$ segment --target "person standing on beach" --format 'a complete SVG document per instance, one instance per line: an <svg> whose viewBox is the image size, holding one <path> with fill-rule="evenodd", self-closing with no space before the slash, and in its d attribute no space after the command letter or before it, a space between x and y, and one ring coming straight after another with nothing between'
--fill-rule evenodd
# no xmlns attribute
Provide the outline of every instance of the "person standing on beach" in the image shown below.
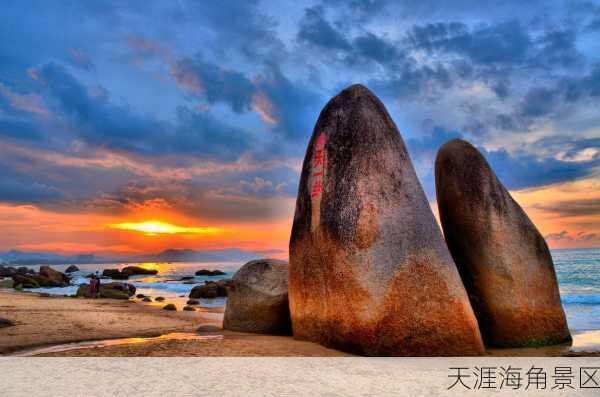
<svg viewBox="0 0 600 397"><path fill-rule="evenodd" d="M98 289L99 283L98 285L98 280L96 277L96 275L92 275L90 281L90 297L93 298L97 298L97 294L99 287Z"/></svg>
<svg viewBox="0 0 600 397"><path fill-rule="evenodd" d="M100 293L101 281L101 277L99 271L96 271L96 291L98 295Z"/></svg>

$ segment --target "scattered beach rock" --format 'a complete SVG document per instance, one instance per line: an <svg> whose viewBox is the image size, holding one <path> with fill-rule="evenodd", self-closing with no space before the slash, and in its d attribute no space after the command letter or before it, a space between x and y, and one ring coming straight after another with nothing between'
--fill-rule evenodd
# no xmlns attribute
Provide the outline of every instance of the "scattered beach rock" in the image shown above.
<svg viewBox="0 0 600 397"><path fill-rule="evenodd" d="M137 293L136 298L141 299L145 297L145 295L143 294L138 294Z"/></svg>
<svg viewBox="0 0 600 397"><path fill-rule="evenodd" d="M237 271L229 288L229 294L225 310L223 328L236 331L275 334L291 334L291 323L288 300L288 263L284 261L269 259L249 261Z"/></svg>
<svg viewBox="0 0 600 397"><path fill-rule="evenodd" d="M225 280L211 281L206 281L204 285L197 286L192 289L189 295L190 298L196 299L200 298L209 299L220 297L226 297L228 294L228 287L231 283L231 279L223 279Z"/></svg>
<svg viewBox="0 0 600 397"><path fill-rule="evenodd" d="M175 305L171 303L168 304L163 307L163 310L174 311L178 310L177 309Z"/></svg>
<svg viewBox="0 0 600 397"><path fill-rule="evenodd" d="M30 274L35 274L35 271L32 269L23 266L16 269L16 271L17 274L25 275Z"/></svg>
<svg viewBox="0 0 600 397"><path fill-rule="evenodd" d="M194 278L194 276L182 276L180 279L180 281L193 280Z"/></svg>
<svg viewBox="0 0 600 397"><path fill-rule="evenodd" d="M485 344L504 347L535 346L566 342L571 340L564 312L560 300L558 285L552 259L545 240L520 206L515 202L479 151L467 142L456 139L445 144L438 153L435 168L437 198L440 216L447 244L458 267L476 313Z"/></svg>
<svg viewBox="0 0 600 397"><path fill-rule="evenodd" d="M0 265L0 277L11 277L16 273L16 269L15 268L10 266L6 267L7 266Z"/></svg>
<svg viewBox="0 0 600 397"><path fill-rule="evenodd" d="M183 284L193 285L194 284L199 284L199 282L198 281L190 280L186 280L188 281L183 281Z"/></svg>
<svg viewBox="0 0 600 397"><path fill-rule="evenodd" d="M144 302L152 302L152 299L151 298L146 296L147 297L145 297L141 300Z"/></svg>
<svg viewBox="0 0 600 397"><path fill-rule="evenodd" d="M294 336L345 351L372 356L465 356L483 354L484 350L477 322L458 272L444 241L399 133L383 104L365 86L355 85L346 89L328 103L319 116L308 147L302 170L290 243L289 296Z"/></svg>
<svg viewBox="0 0 600 397"><path fill-rule="evenodd" d="M190 299L185 303L188 305L198 305L199 303L199 301L195 299Z"/></svg>
<svg viewBox="0 0 600 397"><path fill-rule="evenodd" d="M130 274L126 273L122 273L119 269L106 269L104 270L103 271L102 276L107 277L113 279L124 280L129 278Z"/></svg>
<svg viewBox="0 0 600 397"><path fill-rule="evenodd" d="M14 274L12 277L13 282L14 286L14 289L33 288L39 288L40 286L38 282L34 279L29 276L27 276L19 274Z"/></svg>
<svg viewBox="0 0 600 397"><path fill-rule="evenodd" d="M206 269L202 269L195 272L196 277L197 276L214 276L225 275L226 273L220 270L213 270L213 271Z"/></svg>
<svg viewBox="0 0 600 397"><path fill-rule="evenodd" d="M110 283L102 283L100 286L100 292L99 297L103 298L114 299L128 299L135 294L136 289L135 286L125 283L114 282ZM79 297L85 297L89 298L90 296L89 284L84 284L79 286L76 295Z"/></svg>
<svg viewBox="0 0 600 397"><path fill-rule="evenodd" d="M155 300L155 301L160 302L164 301L165 299L164 297L158 296L160 297L156 297Z"/></svg>
<svg viewBox="0 0 600 397"><path fill-rule="evenodd" d="M197 299L199 298L210 299L218 297L218 287L215 283L206 284L194 287L190 292L189 297Z"/></svg>
<svg viewBox="0 0 600 397"><path fill-rule="evenodd" d="M136 266L128 266L124 268L123 268L121 272L121 273L131 275L155 275L159 272L158 271L154 269L146 269L142 267Z"/></svg>
<svg viewBox="0 0 600 397"><path fill-rule="evenodd" d="M71 273L79 271L79 269L78 267L74 265L70 265L65 271L65 273Z"/></svg>
<svg viewBox="0 0 600 397"><path fill-rule="evenodd" d="M194 307L187 305L183 307L183 310L186 311L195 311L196 309Z"/></svg>
<svg viewBox="0 0 600 397"><path fill-rule="evenodd" d="M13 326L16 324L10 320L4 318L0 318L0 328L9 327L9 326Z"/></svg>
<svg viewBox="0 0 600 397"><path fill-rule="evenodd" d="M61 287L68 286L70 282L70 278L65 274L55 270L48 266L41 266L39 272L39 276L45 277L45 278L49 279L51 283L55 284ZM48 282L45 283L38 280L39 284L45 286L44 284L48 284Z"/></svg>

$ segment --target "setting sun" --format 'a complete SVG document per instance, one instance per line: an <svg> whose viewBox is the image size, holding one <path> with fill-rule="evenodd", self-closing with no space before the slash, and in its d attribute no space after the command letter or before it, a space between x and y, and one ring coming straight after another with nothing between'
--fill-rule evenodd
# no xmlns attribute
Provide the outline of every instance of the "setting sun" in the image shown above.
<svg viewBox="0 0 600 397"><path fill-rule="evenodd" d="M165 222L150 220L152 221L138 222L126 222L114 224L110 224L110 228L135 231L143 233L148 236L154 236L164 234L172 235L173 234L215 234L220 233L223 229L212 227L189 227L174 225Z"/></svg>

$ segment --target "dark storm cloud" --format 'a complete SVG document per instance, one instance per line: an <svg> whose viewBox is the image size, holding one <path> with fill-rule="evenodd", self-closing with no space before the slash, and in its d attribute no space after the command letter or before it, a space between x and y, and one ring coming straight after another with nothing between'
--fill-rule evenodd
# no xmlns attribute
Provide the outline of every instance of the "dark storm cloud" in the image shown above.
<svg viewBox="0 0 600 397"><path fill-rule="evenodd" d="M305 138L309 135L314 116L318 112L321 99L318 94L287 78L281 71L278 65L270 63L265 64L262 71L258 75L250 77L238 71L220 68L216 64L205 61L199 54L193 59L181 59L172 66L172 73L179 84L191 93L191 97L204 99L210 104L225 103L236 113L244 113L250 111L255 111L282 136L286 139L293 141Z"/></svg>
<svg viewBox="0 0 600 397"><path fill-rule="evenodd" d="M172 68L172 72L178 83L187 88L193 93L205 97L209 104L213 104L223 102L229 105L234 112L241 113L251 109L251 103L254 87L251 81L243 74L236 71L219 68L216 64L208 62L202 59L201 55L197 55L194 59L182 59L175 63Z"/></svg>
<svg viewBox="0 0 600 397"><path fill-rule="evenodd" d="M122 150L148 155L173 153L190 154L202 154L205 158L233 160L246 151L249 146L249 138L245 132L215 119L211 115L181 107L174 123L163 122L142 114L128 106L116 104L106 95L95 96L61 65L50 63L36 70L36 74L50 98L57 102L58 109L70 122L73 134L93 146Z"/></svg>
<svg viewBox="0 0 600 397"><path fill-rule="evenodd" d="M351 45L347 40L344 34L331 24L324 16L325 9L321 6L316 6L305 9L304 17L300 24L298 34L298 39L326 50L343 50L347 51L351 49Z"/></svg>

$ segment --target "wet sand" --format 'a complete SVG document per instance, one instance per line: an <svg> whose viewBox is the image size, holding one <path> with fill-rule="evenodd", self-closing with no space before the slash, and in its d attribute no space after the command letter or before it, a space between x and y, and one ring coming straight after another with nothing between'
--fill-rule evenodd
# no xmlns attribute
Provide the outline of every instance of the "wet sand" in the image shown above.
<svg viewBox="0 0 600 397"><path fill-rule="evenodd" d="M127 343L80 349L75 349L43 354L50 356L230 356L234 357L249 356L312 356L323 357L344 355L343 353L308 342L297 341L290 337L248 334L221 330L222 318L222 309L214 309L191 312L178 311L174 312L165 311L154 305L130 301L53 297L42 297L37 294L0 291L0 316L12 320L17 325L0 329L0 354L19 353L33 348L85 341L101 341L109 339L128 338ZM170 333L196 334L199 327L206 330L200 333L210 337L202 339L165 337L146 340L139 337L155 337ZM214 338L217 333L223 337Z"/></svg>
<svg viewBox="0 0 600 397"><path fill-rule="evenodd" d="M42 297L37 294L0 291L0 316L16 322L16 326L0 328L0 354L29 354L33 349L51 348L32 352L40 356L113 356L212 357L274 357L297 356L320 357L343 356L347 354L312 343L295 340L288 336L278 336L241 333L221 330L222 309L204 309L193 312L173 312L165 311L154 305L130 301L81 299L56 297ZM574 346L563 345L538 348L508 349L487 349L487 356L511 357L600 356L600 331L574 334ZM76 344L85 341L93 343Z"/></svg>

